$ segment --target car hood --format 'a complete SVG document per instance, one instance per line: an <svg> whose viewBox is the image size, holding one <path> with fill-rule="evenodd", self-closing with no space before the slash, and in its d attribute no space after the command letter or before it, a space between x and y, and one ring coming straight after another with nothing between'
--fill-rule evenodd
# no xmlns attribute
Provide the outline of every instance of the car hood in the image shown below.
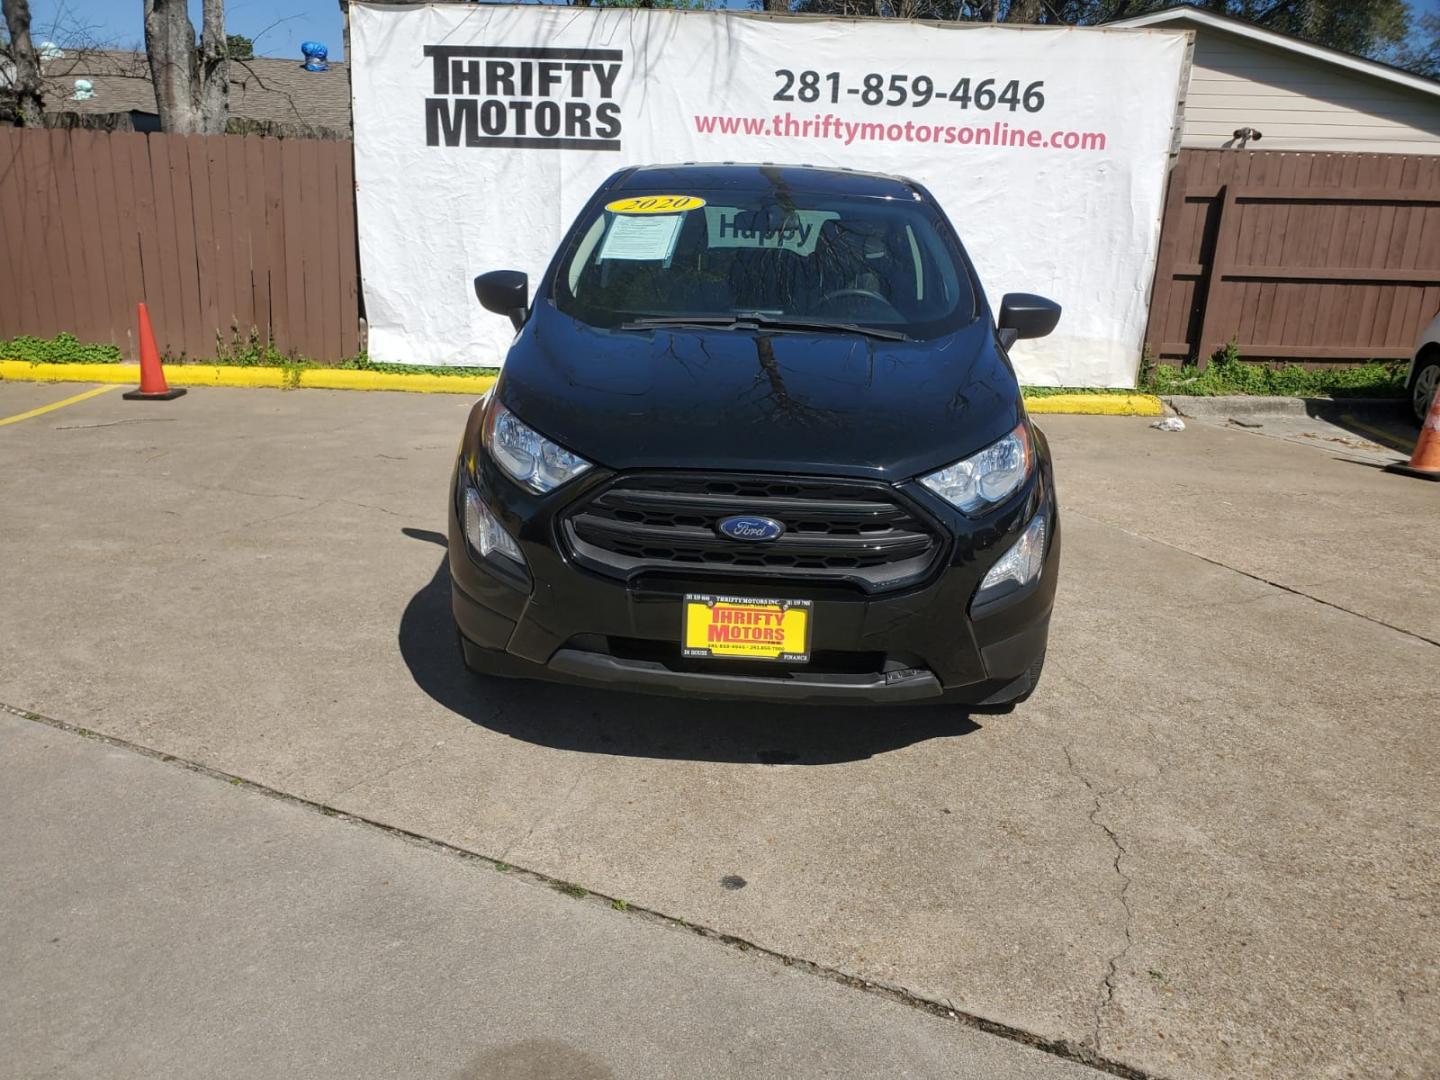
<svg viewBox="0 0 1440 1080"><path fill-rule="evenodd" d="M578 322L542 303L510 349L500 381L499 396L526 424L599 465L615 469L669 467L865 475L898 482L968 455L1012 430L1021 416L1018 385L983 316L950 336L925 342L891 342L859 335L669 329L640 332L597 329Z"/></svg>

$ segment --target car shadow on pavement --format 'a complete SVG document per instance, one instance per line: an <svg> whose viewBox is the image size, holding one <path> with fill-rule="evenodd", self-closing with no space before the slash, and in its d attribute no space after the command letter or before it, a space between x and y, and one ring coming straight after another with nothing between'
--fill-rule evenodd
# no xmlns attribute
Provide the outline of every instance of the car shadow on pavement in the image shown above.
<svg viewBox="0 0 1440 1080"><path fill-rule="evenodd" d="M443 556L432 578L406 605L398 635L401 655L419 687L441 705L473 723L514 738L557 749L624 756L721 762L813 765L855 761L931 739L962 736L980 729L962 707L892 708L785 706L746 702L693 701L539 682L478 677L462 664L450 608L448 564ZM445 547L444 535L406 527L406 536Z"/></svg>
<svg viewBox="0 0 1440 1080"><path fill-rule="evenodd" d="M1348 433L1361 443L1380 447L1408 457L1414 446L1419 426L1410 412L1408 402L1401 398L1391 402L1370 399L1355 400L1339 399L1304 399L1307 415Z"/></svg>

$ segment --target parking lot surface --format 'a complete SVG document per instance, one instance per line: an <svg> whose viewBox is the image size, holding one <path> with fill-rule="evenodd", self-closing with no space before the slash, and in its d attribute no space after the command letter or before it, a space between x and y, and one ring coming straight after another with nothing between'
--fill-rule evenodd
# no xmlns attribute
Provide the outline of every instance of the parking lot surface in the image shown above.
<svg viewBox="0 0 1440 1080"><path fill-rule="evenodd" d="M442 545L449 468L469 401L460 397L200 390L173 404L128 403L106 394L1 428L0 701L465 849L906 993L1141 1073L1163 1076L1429 1076L1440 1072L1436 910L1440 887L1436 666L1440 624L1436 486L1390 475L1336 452L1204 425L1167 435L1139 420L1046 416L1065 519L1064 561L1047 671L1034 698L1005 716L938 710L815 710L658 699L467 677L455 656ZM81 389L0 385L0 419Z"/></svg>
<svg viewBox="0 0 1440 1080"><path fill-rule="evenodd" d="M679 929L616 915L600 905L496 873L489 862L465 861L192 771L7 715L0 715L0 748L6 764L0 813L20 827L0 832L0 858L8 884L0 1022L8 1043L0 1076L255 1078L455 1077L459 1080L580 1080L685 1076L949 1076L975 1080L1084 1080L1092 1070L769 960L713 945Z"/></svg>

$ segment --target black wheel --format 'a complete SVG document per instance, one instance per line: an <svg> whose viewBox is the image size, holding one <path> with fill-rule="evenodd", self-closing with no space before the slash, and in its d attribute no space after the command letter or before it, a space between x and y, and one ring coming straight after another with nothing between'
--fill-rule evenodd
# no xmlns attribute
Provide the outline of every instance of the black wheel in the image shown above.
<svg viewBox="0 0 1440 1080"><path fill-rule="evenodd" d="M1411 407L1417 422L1423 424L1440 382L1440 352L1432 347L1421 354L1417 361L1410 387L1410 397Z"/></svg>

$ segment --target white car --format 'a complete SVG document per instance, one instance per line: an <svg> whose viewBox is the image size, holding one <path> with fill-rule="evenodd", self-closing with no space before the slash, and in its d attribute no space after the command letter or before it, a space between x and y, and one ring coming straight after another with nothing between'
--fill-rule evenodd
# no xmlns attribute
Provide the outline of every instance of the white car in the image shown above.
<svg viewBox="0 0 1440 1080"><path fill-rule="evenodd" d="M1440 381L1440 313L1425 327L1416 345L1416 354L1411 364L1406 383L1412 409L1417 420L1423 423Z"/></svg>

